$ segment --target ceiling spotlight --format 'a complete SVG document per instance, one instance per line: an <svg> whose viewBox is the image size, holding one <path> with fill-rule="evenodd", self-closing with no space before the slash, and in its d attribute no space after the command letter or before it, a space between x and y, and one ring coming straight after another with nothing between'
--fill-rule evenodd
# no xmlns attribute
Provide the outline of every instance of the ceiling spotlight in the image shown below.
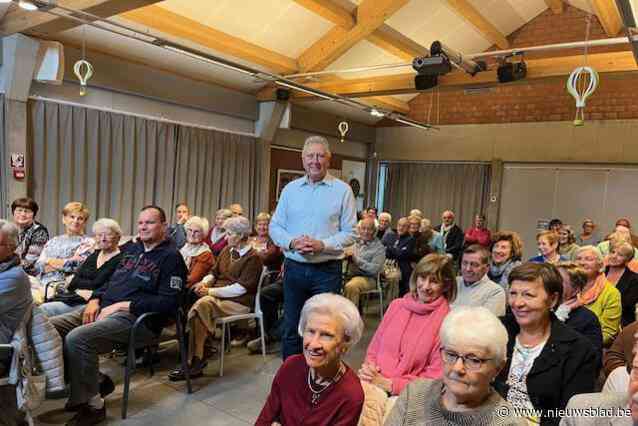
<svg viewBox="0 0 638 426"><path fill-rule="evenodd" d="M385 114L381 112L374 108L373 107L370 111L370 113L372 116L381 118L385 116Z"/></svg>
<svg viewBox="0 0 638 426"><path fill-rule="evenodd" d="M525 78L527 73L527 68L526 64L520 56L518 58L516 57L505 58L502 64L498 66L497 73L498 79L500 83L506 83L521 80Z"/></svg>
<svg viewBox="0 0 638 426"><path fill-rule="evenodd" d="M38 10L38 6L34 3L30 1L22 0L20 0L18 4L20 8L21 8L28 11L34 11Z"/></svg>

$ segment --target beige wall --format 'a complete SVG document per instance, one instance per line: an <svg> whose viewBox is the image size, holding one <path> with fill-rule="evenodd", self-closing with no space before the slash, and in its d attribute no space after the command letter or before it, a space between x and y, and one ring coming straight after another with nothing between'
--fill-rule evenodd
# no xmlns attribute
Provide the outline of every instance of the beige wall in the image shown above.
<svg viewBox="0 0 638 426"><path fill-rule="evenodd" d="M278 129L274 139L271 145L276 145L299 149L303 148L304 143L306 138L317 133L311 133L306 131L294 129ZM342 144L337 138L331 137L326 137L329 141L331 149L333 153L348 157L352 157L360 159L365 159L367 155L367 144L349 141L344 141Z"/></svg>
<svg viewBox="0 0 638 426"><path fill-rule="evenodd" d="M378 128L376 149L381 160L478 161L489 161L494 158L499 158L504 161L531 162L621 163L629 163L638 162L638 144L636 140L638 133L638 120L608 120L604 121L587 121L584 127L575 127L569 122L548 122L441 126L439 130L427 131L410 127Z"/></svg>

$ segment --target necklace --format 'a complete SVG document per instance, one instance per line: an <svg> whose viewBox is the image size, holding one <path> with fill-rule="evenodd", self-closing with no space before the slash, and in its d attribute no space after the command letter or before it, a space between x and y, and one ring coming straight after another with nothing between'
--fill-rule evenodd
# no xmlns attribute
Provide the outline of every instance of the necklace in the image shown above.
<svg viewBox="0 0 638 426"><path fill-rule="evenodd" d="M338 382L345 373L345 367L343 363L341 363L338 371L333 378L328 380L321 383L317 383L311 376L311 369L309 369L307 379L308 386L312 394L311 402L313 406L317 405L322 392L324 392L331 385Z"/></svg>

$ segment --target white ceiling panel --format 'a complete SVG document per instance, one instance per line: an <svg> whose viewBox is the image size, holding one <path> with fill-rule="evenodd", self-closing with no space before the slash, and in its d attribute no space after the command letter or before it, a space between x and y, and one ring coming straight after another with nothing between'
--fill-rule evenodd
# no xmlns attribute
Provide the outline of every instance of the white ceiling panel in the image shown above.
<svg viewBox="0 0 638 426"><path fill-rule="evenodd" d="M368 66L405 63L406 61L393 55L365 40L362 40L329 66L328 65L327 70L335 70L348 69ZM406 67L399 69L389 69L356 73L340 74L339 77L344 78L356 78L383 75L392 74L399 72L405 72Z"/></svg>
<svg viewBox="0 0 638 426"><path fill-rule="evenodd" d="M519 15L517 11L509 1L497 0L468 0L474 7L482 13L484 17L502 33L507 36L527 22L525 18Z"/></svg>
<svg viewBox="0 0 638 426"><path fill-rule="evenodd" d="M593 13L593 11L591 7L591 0L569 0L568 3L575 7L576 7L589 13Z"/></svg>
<svg viewBox="0 0 638 426"><path fill-rule="evenodd" d="M533 19L548 8L548 7L544 0L508 0L508 2L512 8L516 11L519 16L523 18L526 23Z"/></svg>

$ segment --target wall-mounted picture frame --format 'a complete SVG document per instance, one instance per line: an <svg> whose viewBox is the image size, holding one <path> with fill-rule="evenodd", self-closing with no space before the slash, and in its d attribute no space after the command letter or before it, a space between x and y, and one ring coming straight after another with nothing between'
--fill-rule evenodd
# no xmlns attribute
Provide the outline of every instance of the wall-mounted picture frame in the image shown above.
<svg viewBox="0 0 638 426"><path fill-rule="evenodd" d="M284 187L290 182L296 179L305 175L305 171L301 170L277 169L277 185L276 200L278 201L281 193Z"/></svg>

